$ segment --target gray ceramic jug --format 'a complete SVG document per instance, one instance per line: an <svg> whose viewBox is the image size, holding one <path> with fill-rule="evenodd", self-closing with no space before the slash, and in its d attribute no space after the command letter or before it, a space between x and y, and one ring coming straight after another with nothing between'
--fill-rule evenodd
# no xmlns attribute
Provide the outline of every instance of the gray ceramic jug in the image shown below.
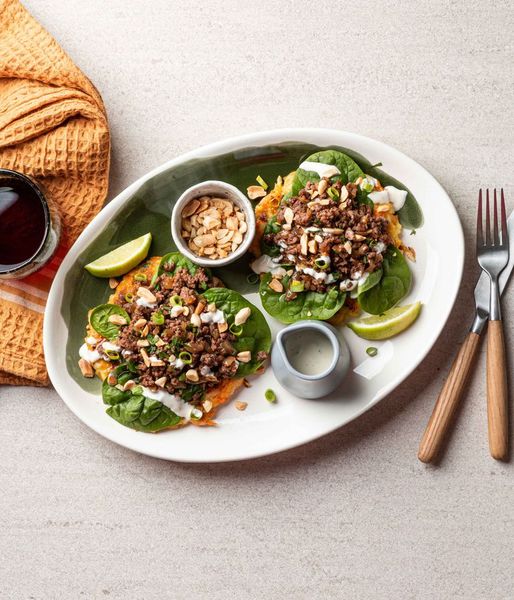
<svg viewBox="0 0 514 600"><path fill-rule="evenodd" d="M276 378L283 387L298 397L312 399L328 395L338 387L346 375L350 365L350 356L348 348L344 341L334 327L324 322L313 320L305 320L293 324L281 330L278 334L273 346L271 360L274 373ZM309 347L309 337L314 335L319 338L320 334L326 338L327 346L321 370L317 373L316 364L307 364L303 372L294 367L291 363L291 353L299 354L304 349L309 352L306 356L315 358L315 352ZM295 343L291 348L291 341Z"/></svg>

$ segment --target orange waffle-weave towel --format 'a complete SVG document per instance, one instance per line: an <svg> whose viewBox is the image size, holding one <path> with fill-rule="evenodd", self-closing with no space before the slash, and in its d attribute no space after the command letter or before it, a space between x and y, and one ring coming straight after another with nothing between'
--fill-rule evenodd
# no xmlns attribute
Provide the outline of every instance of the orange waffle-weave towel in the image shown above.
<svg viewBox="0 0 514 600"><path fill-rule="evenodd" d="M61 242L55 256L43 269L21 280L0 280L0 383L24 385L48 385L42 346L42 321L48 291L55 273L67 250L85 226L101 208L107 194L110 145L108 125L104 107L99 93L46 30L41 27L17 0L0 0L0 167L20 171L34 178L44 189L47 196L59 212L61 220Z"/></svg>

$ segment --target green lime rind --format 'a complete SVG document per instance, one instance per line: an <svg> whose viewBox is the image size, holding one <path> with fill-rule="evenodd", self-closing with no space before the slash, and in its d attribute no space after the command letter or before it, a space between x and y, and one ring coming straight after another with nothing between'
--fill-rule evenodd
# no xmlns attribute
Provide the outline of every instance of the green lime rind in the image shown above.
<svg viewBox="0 0 514 600"><path fill-rule="evenodd" d="M391 309L380 315L375 315L358 319L348 323L348 327L360 337L369 340L381 340L388 339L402 332L412 325L418 317L423 304L419 301L402 307L396 307Z"/></svg>
<svg viewBox="0 0 514 600"><path fill-rule="evenodd" d="M97 277L106 278L121 276L127 273L145 259L148 254L152 240L152 233L147 234L128 242L95 260L84 267L88 272Z"/></svg>

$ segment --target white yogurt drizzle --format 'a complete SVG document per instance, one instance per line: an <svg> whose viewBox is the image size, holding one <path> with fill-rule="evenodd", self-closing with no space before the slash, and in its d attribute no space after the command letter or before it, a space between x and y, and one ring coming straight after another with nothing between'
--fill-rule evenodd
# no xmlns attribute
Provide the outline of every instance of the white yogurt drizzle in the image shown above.
<svg viewBox="0 0 514 600"><path fill-rule="evenodd" d="M334 282L334 276L330 273L321 272L317 271L310 267L303 267L298 270L312 277L317 280L322 281L327 284Z"/></svg>
<svg viewBox="0 0 514 600"><path fill-rule="evenodd" d="M178 396L171 394L164 390L153 391L146 387L142 386L143 394L147 398L159 401L180 417L190 420L192 412L199 410L187 403Z"/></svg>
<svg viewBox="0 0 514 600"><path fill-rule="evenodd" d="M107 351L118 352L122 349L117 345L108 341L104 341L102 345L102 349Z"/></svg>
<svg viewBox="0 0 514 600"><path fill-rule="evenodd" d="M369 198L376 204L386 204L390 202L390 199L388 191L384 190L380 190L382 191L374 191L368 194Z"/></svg>
<svg viewBox="0 0 514 600"><path fill-rule="evenodd" d="M395 212L398 212L404 205L406 200L407 194L406 190L401 190L393 186L385 186L384 191L375 191L368 194L368 197L376 204L385 204L390 202L393 206Z"/></svg>
<svg viewBox="0 0 514 600"><path fill-rule="evenodd" d="M352 291L359 287L357 286L362 286L369 277L369 273L364 273L361 277L359 272L355 275L359 275L359 279L345 279L341 281L339 287L341 291Z"/></svg>
<svg viewBox="0 0 514 600"><path fill-rule="evenodd" d="M339 287L341 291L351 291L358 287L358 283L357 281L353 281L350 279L345 279L340 282L340 283Z"/></svg>
<svg viewBox="0 0 514 600"><path fill-rule="evenodd" d="M79 353L80 357L92 364L102 358L102 356L98 350L94 349L89 349L85 342L79 349Z"/></svg>
<svg viewBox="0 0 514 600"><path fill-rule="evenodd" d="M182 370L184 368L185 364L182 359L178 358L174 358L173 360L169 360L169 364L178 370Z"/></svg>
<svg viewBox="0 0 514 600"><path fill-rule="evenodd" d="M210 311L201 313L200 316L202 323L225 323L225 317L223 311L217 309L214 311Z"/></svg>
<svg viewBox="0 0 514 600"><path fill-rule="evenodd" d="M317 173L320 178L326 177L328 178L341 173L339 169L333 165L309 161L305 161L300 164L299 168L305 171L313 172Z"/></svg>
<svg viewBox="0 0 514 600"><path fill-rule="evenodd" d="M277 263L281 261L280 257L276 258L273 258L267 254L263 254L252 262L250 266L253 271L257 274L265 273L269 273L276 274L281 268Z"/></svg>

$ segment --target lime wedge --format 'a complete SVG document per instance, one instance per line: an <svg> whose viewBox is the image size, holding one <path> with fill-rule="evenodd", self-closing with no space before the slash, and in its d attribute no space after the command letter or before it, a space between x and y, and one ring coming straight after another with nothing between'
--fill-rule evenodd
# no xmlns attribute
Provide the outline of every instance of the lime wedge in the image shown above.
<svg viewBox="0 0 514 600"><path fill-rule="evenodd" d="M387 339L394 336L408 328L417 318L421 310L422 304L420 301L412 304L401 307L396 307L389 310L382 314L358 319L349 323L348 326L359 336L365 339L372 340L380 340Z"/></svg>
<svg viewBox="0 0 514 600"><path fill-rule="evenodd" d="M105 278L120 276L125 274L136 266L146 258L151 244L152 238L151 232L122 245L85 266L85 269L94 276Z"/></svg>

